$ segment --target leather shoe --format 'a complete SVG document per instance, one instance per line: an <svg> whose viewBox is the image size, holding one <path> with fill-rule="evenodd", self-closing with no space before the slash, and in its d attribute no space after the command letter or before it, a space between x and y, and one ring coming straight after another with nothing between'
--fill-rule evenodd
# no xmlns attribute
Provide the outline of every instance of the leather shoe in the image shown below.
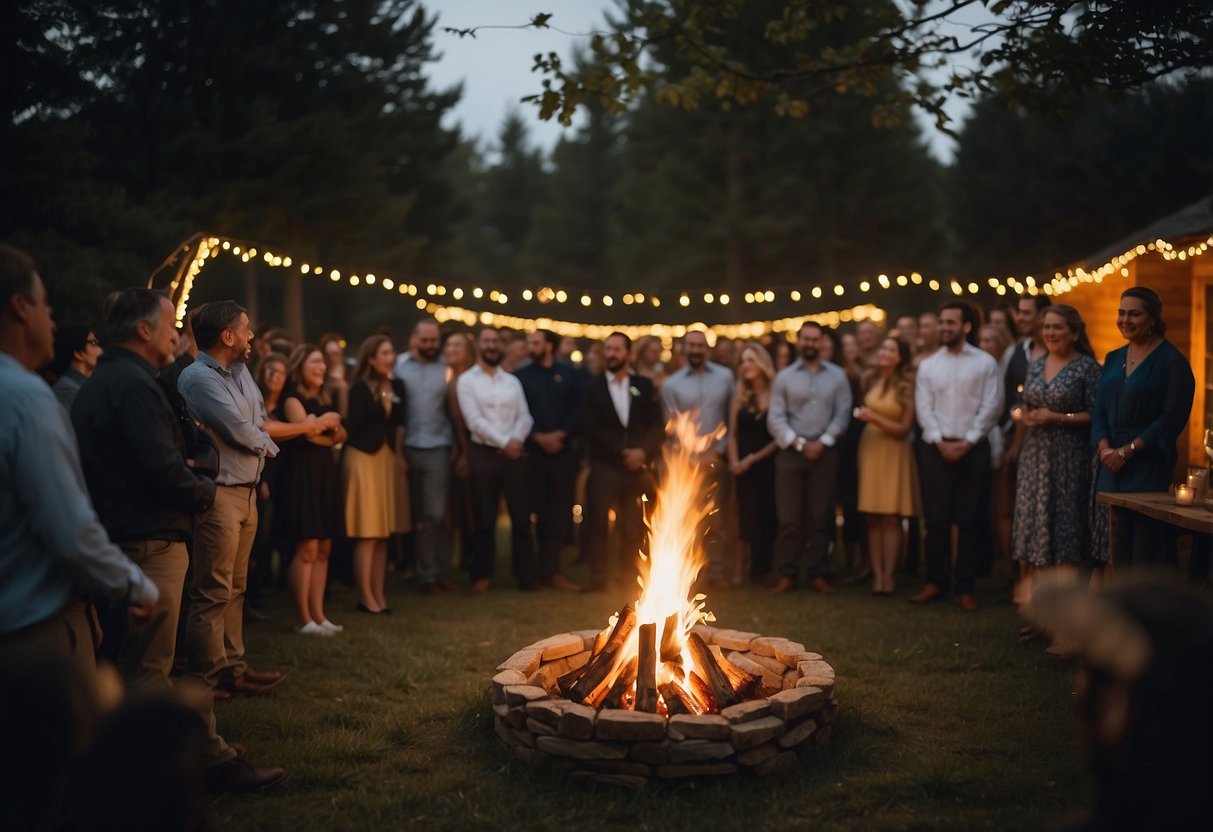
<svg viewBox="0 0 1213 832"><path fill-rule="evenodd" d="M489 579L483 578L473 582L468 591L468 594L473 596L486 594L489 588Z"/></svg>
<svg viewBox="0 0 1213 832"><path fill-rule="evenodd" d="M276 670L258 671L251 668L246 668L243 678L248 681L254 684L267 687L273 687L282 683L285 679L285 675L281 672Z"/></svg>
<svg viewBox="0 0 1213 832"><path fill-rule="evenodd" d="M825 595L831 595L837 593L834 587L825 577L817 577L812 579L809 586L812 590Z"/></svg>
<svg viewBox="0 0 1213 832"><path fill-rule="evenodd" d="M384 613L387 611L382 609L378 610L372 610L360 600L357 604L357 610L363 613L374 615L379 615Z"/></svg>
<svg viewBox="0 0 1213 832"><path fill-rule="evenodd" d="M576 592L582 590L579 585L574 584L561 575L557 573L545 579L541 582L541 586L546 589L552 589L564 591Z"/></svg>
<svg viewBox="0 0 1213 832"><path fill-rule="evenodd" d="M781 577L769 591L770 595L781 595L795 590L796 586L794 579L787 577Z"/></svg>
<svg viewBox="0 0 1213 832"><path fill-rule="evenodd" d="M209 793L215 795L231 792L247 792L272 786L282 781L286 775L286 771L279 767L257 768L242 758L238 757L207 770L204 775L204 783Z"/></svg>
<svg viewBox="0 0 1213 832"><path fill-rule="evenodd" d="M220 689L225 691L231 695L262 696L270 694L277 685L260 685L253 683L242 677L230 681L224 682Z"/></svg>
<svg viewBox="0 0 1213 832"><path fill-rule="evenodd" d="M943 591L939 586L932 583L926 583L918 593L909 597L907 601L914 604L919 604L931 602L943 599Z"/></svg>
<svg viewBox="0 0 1213 832"><path fill-rule="evenodd" d="M956 605L966 612L974 612L978 610L979 606L975 597L971 594L958 594L955 599Z"/></svg>

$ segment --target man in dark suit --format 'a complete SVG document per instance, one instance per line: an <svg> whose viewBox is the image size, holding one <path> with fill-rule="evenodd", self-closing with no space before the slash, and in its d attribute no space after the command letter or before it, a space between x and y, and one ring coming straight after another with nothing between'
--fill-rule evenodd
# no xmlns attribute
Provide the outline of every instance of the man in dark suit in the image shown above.
<svg viewBox="0 0 1213 832"><path fill-rule="evenodd" d="M663 436L662 411L651 380L630 373L629 362L631 340L626 334L615 332L607 338L604 348L605 374L591 381L586 390L582 408L582 431L590 452L590 472L586 488L586 503L581 540L583 558L590 564L592 578L588 591L605 591L608 575L607 548L610 510L614 507L620 535L620 578L631 583L636 574L636 558L643 543L644 527L641 498L653 485L650 471L658 456Z"/></svg>

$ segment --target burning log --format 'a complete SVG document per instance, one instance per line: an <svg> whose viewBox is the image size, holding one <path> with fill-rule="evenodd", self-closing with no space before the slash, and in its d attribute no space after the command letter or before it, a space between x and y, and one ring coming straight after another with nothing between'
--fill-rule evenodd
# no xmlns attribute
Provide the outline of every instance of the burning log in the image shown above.
<svg viewBox="0 0 1213 832"><path fill-rule="evenodd" d="M691 693L677 681L671 680L670 682L661 684L659 688L666 705L667 715L671 716L682 714L702 715L705 711L695 700Z"/></svg>
<svg viewBox="0 0 1213 832"><path fill-rule="evenodd" d="M605 646L612 631L608 629L603 629L596 635L590 659L590 662L599 655Z"/></svg>
<svg viewBox="0 0 1213 832"><path fill-rule="evenodd" d="M681 649L678 642L681 629L680 624L680 614L672 613L665 620L662 633L660 657L662 662L681 663Z"/></svg>
<svg viewBox="0 0 1213 832"><path fill-rule="evenodd" d="M625 664L603 698L600 707L611 709L627 709L627 695L637 680L637 659L633 658Z"/></svg>
<svg viewBox="0 0 1213 832"><path fill-rule="evenodd" d="M690 688L692 692L700 702L704 703L706 712L710 713L719 711L719 707L711 690L707 683L696 673L692 672L689 677Z"/></svg>
<svg viewBox="0 0 1213 832"><path fill-rule="evenodd" d="M636 623L635 607L628 603L619 613L617 621L601 651L582 668L561 677L558 681L558 685L567 698L575 702L587 704L591 694L601 687L612 671L619 652L623 647Z"/></svg>
<svg viewBox="0 0 1213 832"><path fill-rule="evenodd" d="M639 633L638 656L635 679L636 687L635 710L650 713L657 713L656 663L656 625L651 623L640 625Z"/></svg>
<svg viewBox="0 0 1213 832"><path fill-rule="evenodd" d="M699 634L691 633L686 641L698 670L706 676L706 681L719 709L723 709L740 701L741 699L729 676L718 662L716 657Z"/></svg>
<svg viewBox="0 0 1213 832"><path fill-rule="evenodd" d="M726 658L718 648L712 647L712 654L716 661L717 665L726 675L732 688L742 700L754 697L762 680L761 676L753 675L735 665Z"/></svg>

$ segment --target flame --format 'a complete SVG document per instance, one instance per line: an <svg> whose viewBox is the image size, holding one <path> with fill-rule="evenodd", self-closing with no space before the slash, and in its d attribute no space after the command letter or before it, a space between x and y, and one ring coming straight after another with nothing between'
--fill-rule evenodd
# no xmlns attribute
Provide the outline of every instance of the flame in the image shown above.
<svg viewBox="0 0 1213 832"><path fill-rule="evenodd" d="M692 594L693 586L705 561L702 532L704 522L715 509L701 458L725 433L723 424L707 435L699 436L697 428L698 412L676 412L666 429L672 440L663 450L664 472L648 522L649 555L641 554L640 596L636 604L637 625L616 658L608 683L613 682L639 653L639 625L656 624L657 646L660 651L665 623L671 615L678 615L673 644L681 655L681 662L663 663L659 658L657 664L657 685L673 683L705 709L710 705L694 694L689 674L697 669L685 642L692 627L699 623L716 620L710 612L705 612L706 595ZM624 701L628 708L635 699L634 685ZM658 710L664 711L664 702L659 699Z"/></svg>

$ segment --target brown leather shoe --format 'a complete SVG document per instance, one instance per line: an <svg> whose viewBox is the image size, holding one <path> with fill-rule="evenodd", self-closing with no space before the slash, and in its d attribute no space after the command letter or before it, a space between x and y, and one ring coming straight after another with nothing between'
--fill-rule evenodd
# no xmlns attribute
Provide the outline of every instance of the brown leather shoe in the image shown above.
<svg viewBox="0 0 1213 832"><path fill-rule="evenodd" d="M258 671L250 667L245 670L243 678L253 684L265 687L274 687L282 683L285 679L285 675L281 672L276 670Z"/></svg>
<svg viewBox="0 0 1213 832"><path fill-rule="evenodd" d="M942 589L938 585L931 583L926 583L918 593L909 597L907 601L914 604L919 604L942 600L944 596Z"/></svg>
<svg viewBox="0 0 1213 832"><path fill-rule="evenodd" d="M489 588L489 579L483 578L473 582L467 593L474 596L486 594Z"/></svg>
<svg viewBox="0 0 1213 832"><path fill-rule="evenodd" d="M559 574L555 574L541 581L541 586L546 589L550 589L573 592L577 592L581 591L581 587L571 582Z"/></svg>
<svg viewBox="0 0 1213 832"><path fill-rule="evenodd" d="M812 590L824 595L831 595L837 593L835 588L825 577L817 577L812 579L809 585Z"/></svg>
<svg viewBox="0 0 1213 832"><path fill-rule="evenodd" d="M245 792L270 787L282 781L286 775L286 771L279 767L257 768L242 758L238 757L207 770L204 775L204 783L209 793L215 795L231 792Z"/></svg>
<svg viewBox="0 0 1213 832"><path fill-rule="evenodd" d="M794 579L787 577L781 577L769 591L770 595L778 595L785 594L796 589L796 583Z"/></svg>
<svg viewBox="0 0 1213 832"><path fill-rule="evenodd" d="M967 612L975 612L980 608L974 595L970 594L960 594L955 597L955 604Z"/></svg>

